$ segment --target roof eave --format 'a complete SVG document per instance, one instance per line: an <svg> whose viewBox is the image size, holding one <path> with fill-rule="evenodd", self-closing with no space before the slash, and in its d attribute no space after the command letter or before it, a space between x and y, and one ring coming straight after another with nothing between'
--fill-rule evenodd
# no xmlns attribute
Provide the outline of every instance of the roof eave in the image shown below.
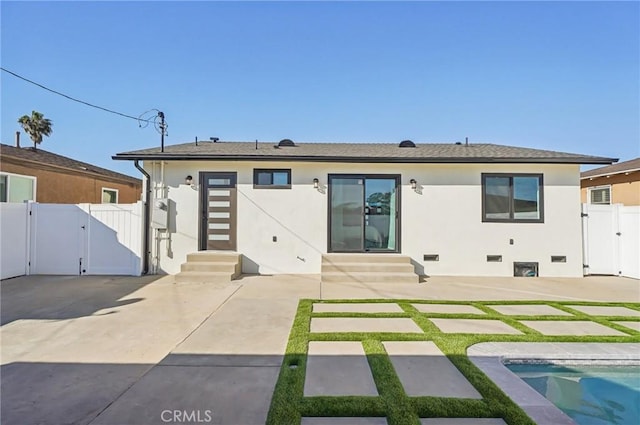
<svg viewBox="0 0 640 425"><path fill-rule="evenodd" d="M164 160L191 161L213 160L218 161L272 161L276 162L285 161L312 162L368 163L543 163L566 164L612 164L618 160L611 158L591 157L565 158L561 157L541 158L524 158L520 157L508 158L476 158L454 157L417 158L405 157L401 158L395 157L352 157L330 156L264 156L242 155L191 155L164 153L159 154L118 154L111 157L115 160L141 160L145 161Z"/></svg>
<svg viewBox="0 0 640 425"><path fill-rule="evenodd" d="M622 174L627 174L635 172L640 171L640 168L637 168L633 169L629 169L618 171L606 173L597 174L593 175L587 175L583 177L581 175L581 180L597 178Z"/></svg>

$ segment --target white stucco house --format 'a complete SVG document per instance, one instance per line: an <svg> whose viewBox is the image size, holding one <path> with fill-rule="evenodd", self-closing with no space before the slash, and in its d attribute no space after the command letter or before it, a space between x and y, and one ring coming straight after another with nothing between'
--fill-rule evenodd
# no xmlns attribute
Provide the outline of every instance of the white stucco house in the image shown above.
<svg viewBox="0 0 640 425"><path fill-rule="evenodd" d="M295 143L287 139L275 143L241 142L195 142L116 154L115 160L132 160L145 176L145 184L149 191L148 244L150 272L179 273L189 254L200 251L231 251L241 255L243 273L278 274L320 274L324 256L349 253L377 264L394 255L408 258L414 272L425 275L511 276L525 274L553 277L583 276L580 206L580 164L612 164L616 159L491 144L446 143L442 144L392 143Z"/></svg>

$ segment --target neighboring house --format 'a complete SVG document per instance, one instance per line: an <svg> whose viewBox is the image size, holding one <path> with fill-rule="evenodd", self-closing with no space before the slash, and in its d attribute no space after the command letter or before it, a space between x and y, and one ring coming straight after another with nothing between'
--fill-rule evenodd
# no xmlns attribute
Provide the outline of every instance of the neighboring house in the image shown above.
<svg viewBox="0 0 640 425"><path fill-rule="evenodd" d="M46 151L39 148L35 150L31 147L14 147L0 143L0 202L22 202L30 200L42 203L74 204L81 203L133 203L140 200L142 183L139 179Z"/></svg>
<svg viewBox="0 0 640 425"><path fill-rule="evenodd" d="M410 141L391 144L326 143L294 143L287 138L279 143L223 142L189 143L116 154L113 159L142 161L153 207L149 243L154 271L177 273L188 254L201 250L226 250L241 253L245 273L277 274L290 273L320 273L325 253L357 253L382 262L384 252L409 256L417 274L436 275L514 276L521 263L534 263L540 276L583 276L580 195L580 164L611 164L616 159L489 144L415 144Z"/></svg>
<svg viewBox="0 0 640 425"><path fill-rule="evenodd" d="M581 183L581 202L591 204L622 204L628 206L636 206L640 205L640 158L631 160L582 172L580 177Z"/></svg>

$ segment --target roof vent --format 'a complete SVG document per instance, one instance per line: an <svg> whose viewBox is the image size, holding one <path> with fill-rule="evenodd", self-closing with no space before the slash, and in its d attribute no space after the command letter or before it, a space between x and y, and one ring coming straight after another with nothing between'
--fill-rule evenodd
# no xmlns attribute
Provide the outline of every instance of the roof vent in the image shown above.
<svg viewBox="0 0 640 425"><path fill-rule="evenodd" d="M288 139L282 139L278 144L277 146L280 147L294 147L296 146L294 142L292 140Z"/></svg>
<svg viewBox="0 0 640 425"><path fill-rule="evenodd" d="M401 142L400 141L399 147L402 148L406 148L408 147L415 148L416 146L414 142L410 140L405 140Z"/></svg>

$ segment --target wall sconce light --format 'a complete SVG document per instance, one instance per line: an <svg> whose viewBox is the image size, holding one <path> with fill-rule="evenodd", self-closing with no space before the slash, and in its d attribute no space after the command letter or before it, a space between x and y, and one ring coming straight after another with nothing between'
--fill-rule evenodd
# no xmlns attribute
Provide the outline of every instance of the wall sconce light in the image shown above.
<svg viewBox="0 0 640 425"><path fill-rule="evenodd" d="M313 181L313 187L314 189L318 189L319 185L319 180L318 178L314 178Z"/></svg>
<svg viewBox="0 0 640 425"><path fill-rule="evenodd" d="M186 176L185 180L185 184L188 185L192 185L193 181L193 179L191 175L187 175L189 176Z"/></svg>
<svg viewBox="0 0 640 425"><path fill-rule="evenodd" d="M415 179L411 179L410 181L411 189L416 190L417 186L417 181Z"/></svg>

